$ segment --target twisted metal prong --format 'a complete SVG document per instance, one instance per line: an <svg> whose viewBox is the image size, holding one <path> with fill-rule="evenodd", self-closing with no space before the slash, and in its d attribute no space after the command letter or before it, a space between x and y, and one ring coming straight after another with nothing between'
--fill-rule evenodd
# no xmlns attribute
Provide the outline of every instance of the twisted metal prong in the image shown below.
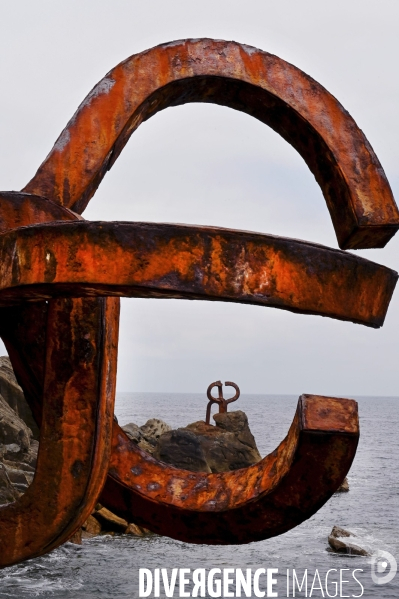
<svg viewBox="0 0 399 599"><path fill-rule="evenodd" d="M226 412L227 410L227 405L237 400L240 396L240 390L238 386L234 382L226 381L225 384L225 386L229 386L233 387L236 391L235 395L231 398L225 400L226 406Z"/></svg>
<svg viewBox="0 0 399 599"><path fill-rule="evenodd" d="M224 386L229 386L233 387L237 391L233 397L226 400L223 396L222 384L220 380L212 383L208 387L207 392L207 396L209 400L207 407L205 424L210 424L210 419L211 407L213 403L217 403L219 406L219 413L227 413L227 405L235 401L239 398L240 394L240 389L234 382L226 381ZM211 391L214 387L218 387L218 397L216 398L212 396Z"/></svg>
<svg viewBox="0 0 399 599"><path fill-rule="evenodd" d="M207 391L207 396L209 400L207 407L206 414L206 419L205 421L209 426L210 422L211 407L213 403L217 403L219 406L219 413L223 413L223 412L227 411L227 406L225 405L225 401L223 396L222 387L222 383L219 379L219 381L214 382L209 385ZM216 398L212 396L211 391L214 387L218 387L218 397Z"/></svg>

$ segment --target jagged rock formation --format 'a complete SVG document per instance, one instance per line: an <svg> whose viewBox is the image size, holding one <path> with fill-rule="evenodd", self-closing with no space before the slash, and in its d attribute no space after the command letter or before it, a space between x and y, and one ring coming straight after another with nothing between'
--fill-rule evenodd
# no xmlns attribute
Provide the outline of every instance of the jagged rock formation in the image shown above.
<svg viewBox="0 0 399 599"><path fill-rule="evenodd" d="M7 356L0 356L0 395L21 420L25 423L27 427L31 430L33 438L38 441L40 434L39 430L33 418L32 413L22 391L16 379L10 360Z"/></svg>
<svg viewBox="0 0 399 599"><path fill-rule="evenodd" d="M207 425L203 420L190 424L186 427L164 433L160 436L155 450L153 454L156 458L180 468L192 471L215 472L224 472L241 468L247 467L261 460L254 437L250 431L246 414L240 410L226 413L216 414L213 417L217 426Z"/></svg>
<svg viewBox="0 0 399 599"><path fill-rule="evenodd" d="M122 427L131 440L138 444L141 448L160 460L182 469L201 472L223 472L246 467L258 462L261 458L254 438L250 430L246 414L240 410L221 414L217 413L213 416L216 426L207 424L203 421L197 421L183 428L173 429L162 420L153 418L144 425L140 427L134 423L130 423Z"/></svg>
<svg viewBox="0 0 399 599"><path fill-rule="evenodd" d="M26 424L25 417L29 422L34 420L21 390L17 383L8 357L0 357L0 505L15 500L28 488L33 479L36 465L38 446L38 441L34 439L31 428Z"/></svg>
<svg viewBox="0 0 399 599"><path fill-rule="evenodd" d="M83 525L82 528L75 537L70 539L70 542L81 543L82 538L91 538L100 534L128 534L133 536L142 537L152 534L150 531L133 523L129 523L124 519L119 517L100 504L97 504L95 509Z"/></svg>
<svg viewBox="0 0 399 599"><path fill-rule="evenodd" d="M355 534L340 527L334 526L328 538L328 542L332 550L339 553L343 553L351 555L369 556L370 554L368 550L358 544L360 541ZM351 540L355 538L355 542Z"/></svg>
<svg viewBox="0 0 399 599"><path fill-rule="evenodd" d="M156 448L159 439L161 435L171 430L171 427L161 419L151 418L145 424L140 427L134 423L130 423L122 427L130 439L139 445L144 451L153 454Z"/></svg>

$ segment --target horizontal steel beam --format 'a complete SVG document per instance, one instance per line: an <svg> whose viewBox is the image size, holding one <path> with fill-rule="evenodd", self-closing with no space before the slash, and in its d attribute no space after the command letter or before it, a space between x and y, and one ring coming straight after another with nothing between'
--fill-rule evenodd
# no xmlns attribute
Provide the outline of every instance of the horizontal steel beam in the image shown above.
<svg viewBox="0 0 399 599"><path fill-rule="evenodd" d="M302 241L267 235L207 227L143 223L80 222L52 223L21 228L0 235L0 306L25 299L40 300L58 296L116 296L219 300L269 306L309 314L317 314L377 327L382 325L397 279L397 273L387 268L345 252Z"/></svg>

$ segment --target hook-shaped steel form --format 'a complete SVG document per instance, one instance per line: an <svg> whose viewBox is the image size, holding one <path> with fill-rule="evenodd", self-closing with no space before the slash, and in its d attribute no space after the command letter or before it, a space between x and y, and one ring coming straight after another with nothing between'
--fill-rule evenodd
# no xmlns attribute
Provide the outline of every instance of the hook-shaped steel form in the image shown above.
<svg viewBox="0 0 399 599"><path fill-rule="evenodd" d="M273 55L238 43L202 39L169 43L134 56L117 66L90 92L23 193L4 193L0 198L0 331L19 381L42 431L37 472L32 486L22 499L0 510L1 565L6 565L47 551L65 540L80 524L98 498L108 463L108 475L99 501L119 513L159 533L195 543L243 543L283 533L312 515L328 500L348 471L356 450L359 429L355 401L302 395L291 429L277 450L250 468L222 474L193 473L179 470L157 461L134 445L115 422L109 425L115 378L118 296L217 300L256 304L347 320L375 327L382 325L398 275L386 268L344 252L296 240L216 228L138 223L89 223L80 216L104 176L140 123L164 108L191 102L212 102L243 111L271 126L296 148L314 174L324 194L341 248L383 247L399 228L399 213L381 165L359 127L333 96L303 72ZM53 451L48 431L63 405L72 421L60 420L57 430L58 449ZM29 517L29 531L37 530L37 538L17 537L9 552L6 541ZM54 525L40 533L44 500L54 506ZM56 328L76 346L69 359L67 348L53 348ZM86 401L72 383L76 366ZM57 468L66 473L65 483L50 478ZM43 497L39 497L37 480L45 487ZM102 316L92 307L103 305ZM79 315L72 323L67 314Z"/></svg>
<svg viewBox="0 0 399 599"><path fill-rule="evenodd" d="M220 381L216 381L208 386L207 392L207 396L209 400L207 407L206 414L206 424L210 425L210 419L211 407L213 403L217 403L219 406L219 413L223 413L227 412L227 405L235 401L239 398L240 394L239 387L235 383L227 381L225 382L225 386L229 386L233 387L236 391L235 395L227 400L223 396L223 391L222 389L223 385ZM218 397L216 398L212 396L211 391L214 387L218 387Z"/></svg>
<svg viewBox="0 0 399 599"><path fill-rule="evenodd" d="M110 454L115 390L116 348L118 332L119 306L115 298L67 299L51 300L45 315L45 334L46 338L44 359L40 446L34 480L24 495L13 504L0 506L0 568L46 553L69 539L88 517L105 482Z"/></svg>

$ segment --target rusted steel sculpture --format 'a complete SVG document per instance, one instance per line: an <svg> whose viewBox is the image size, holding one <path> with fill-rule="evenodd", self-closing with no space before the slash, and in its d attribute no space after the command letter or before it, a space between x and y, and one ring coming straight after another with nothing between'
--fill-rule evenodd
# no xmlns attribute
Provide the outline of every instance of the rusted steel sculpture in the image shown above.
<svg viewBox="0 0 399 599"><path fill-rule="evenodd" d="M383 247L399 228L399 213L381 165L360 129L335 98L302 71L271 54L237 43L204 39L173 42L136 55L119 64L90 92L56 142L47 158L22 193L4 192L0 196L0 332L41 432L37 471L33 483L24 496L12 505L0 507L0 566L8 565L44 553L62 543L82 524L98 499L110 509L156 532L194 543L244 543L281 534L313 515L330 497L345 477L355 454L359 433L356 402L352 400L302 395L289 433L277 450L249 469L218 474L192 473L158 462L130 441L112 418L115 389L119 296L215 300L248 303L347 320L376 328L382 325L398 276L394 271L353 255L311 243L255 233L208 227L143 223L86 222L80 215L135 129L159 110L189 102L212 102L244 111L272 127L297 149L317 179L326 200L341 249Z"/></svg>
<svg viewBox="0 0 399 599"><path fill-rule="evenodd" d="M228 404L232 403L238 399L240 395L240 389L234 382L226 381L224 385L233 387L237 391L232 398L226 399L224 398L222 389L223 385L220 381L216 381L208 386L207 392L207 396L209 401L207 406L205 423L209 425L210 421L211 407L213 403L219 404L219 413L226 413ZM214 387L218 387L218 397L216 398L212 396L211 392Z"/></svg>

